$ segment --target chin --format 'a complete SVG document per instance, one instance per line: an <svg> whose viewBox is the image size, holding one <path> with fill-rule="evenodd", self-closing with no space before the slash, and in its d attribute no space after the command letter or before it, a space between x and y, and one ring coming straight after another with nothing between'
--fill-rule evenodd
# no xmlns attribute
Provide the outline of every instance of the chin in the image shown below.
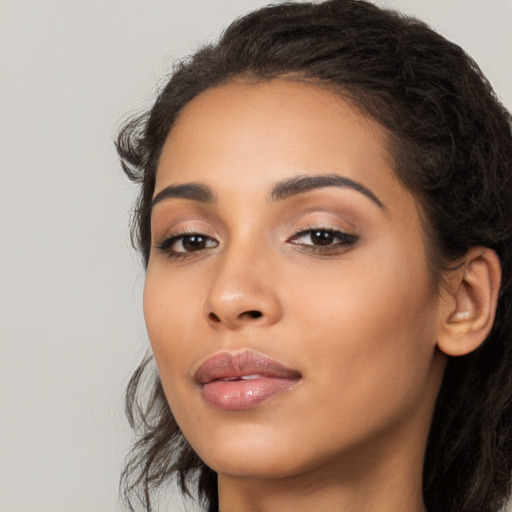
<svg viewBox="0 0 512 512"><path fill-rule="evenodd" d="M219 475L225 475L234 478L239 478L261 480L268 480L281 479L295 476L303 472L304 469L301 464L294 464L287 454L251 453L247 453L241 456L223 456L215 457L215 455L207 457L212 463L204 462Z"/></svg>
<svg viewBox="0 0 512 512"><path fill-rule="evenodd" d="M191 443L196 452L206 465L218 473L233 477L263 479L283 478L295 475L301 471L302 465L299 460L293 459L293 454L299 454L301 450L295 443L283 441L284 434L275 432L266 432L261 428L254 428L239 425L235 432L226 432L214 434L206 441L197 443Z"/></svg>

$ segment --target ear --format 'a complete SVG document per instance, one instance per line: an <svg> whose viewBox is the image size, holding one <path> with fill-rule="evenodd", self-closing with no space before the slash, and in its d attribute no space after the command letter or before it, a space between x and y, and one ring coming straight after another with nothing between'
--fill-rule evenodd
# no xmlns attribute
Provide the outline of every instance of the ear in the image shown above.
<svg viewBox="0 0 512 512"><path fill-rule="evenodd" d="M485 340L493 325L497 303L501 277L501 269L498 257L492 249L478 247L470 250L463 259L463 264L450 274L448 280L449 284L442 293L441 322L437 340L437 347L444 353L451 356L459 356L467 354L478 348Z"/></svg>

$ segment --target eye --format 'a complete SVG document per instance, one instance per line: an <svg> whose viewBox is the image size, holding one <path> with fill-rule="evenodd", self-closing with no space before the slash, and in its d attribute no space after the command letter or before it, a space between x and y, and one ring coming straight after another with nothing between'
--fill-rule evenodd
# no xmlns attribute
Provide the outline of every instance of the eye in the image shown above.
<svg viewBox="0 0 512 512"><path fill-rule="evenodd" d="M307 250L321 252L342 250L342 248L346 248L354 244L359 238L355 235L336 230L324 228L314 228L301 231L288 240L290 243L303 246Z"/></svg>
<svg viewBox="0 0 512 512"><path fill-rule="evenodd" d="M199 233L185 233L181 234L173 235L165 239L156 246L161 251L167 253L169 257L183 257L193 253L197 253L217 246L218 242L214 239L206 235Z"/></svg>

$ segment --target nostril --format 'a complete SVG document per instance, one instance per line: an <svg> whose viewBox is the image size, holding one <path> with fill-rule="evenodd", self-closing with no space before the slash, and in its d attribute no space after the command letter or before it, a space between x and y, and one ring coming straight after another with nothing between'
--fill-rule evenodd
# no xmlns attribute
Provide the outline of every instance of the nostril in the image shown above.
<svg viewBox="0 0 512 512"><path fill-rule="evenodd" d="M220 318L215 314L210 312L208 316L210 320L217 323L220 322Z"/></svg>
<svg viewBox="0 0 512 512"><path fill-rule="evenodd" d="M262 314L260 311L252 310L251 311L247 311L246 314L248 316L251 318L255 318L253 319L259 318L263 315Z"/></svg>
<svg viewBox="0 0 512 512"><path fill-rule="evenodd" d="M259 311L255 310L249 310L243 312L238 315L237 320L252 319L257 319L263 317L263 313ZM218 315L213 312L209 312L208 317L209 321L216 324L220 324L224 322ZM229 322L228 318L225 320Z"/></svg>

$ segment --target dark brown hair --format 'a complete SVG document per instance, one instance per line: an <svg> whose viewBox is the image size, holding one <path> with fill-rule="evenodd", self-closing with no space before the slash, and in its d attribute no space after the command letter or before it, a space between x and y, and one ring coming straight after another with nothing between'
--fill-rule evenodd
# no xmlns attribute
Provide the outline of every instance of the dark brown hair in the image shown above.
<svg viewBox="0 0 512 512"><path fill-rule="evenodd" d="M417 198L423 212L427 246L433 274L438 277L474 246L485 246L497 252L502 268L502 283L494 328L484 344L471 354L449 360L432 423L424 466L423 493L429 512L497 512L509 495L512 471L512 151L511 118L472 59L464 51L417 20L356 0L332 0L318 4L299 3L278 5L260 9L232 23L216 44L208 45L177 66L150 110L126 123L117 136L117 147L125 173L142 187L134 215L134 240L147 265L151 241L149 213L159 155L167 136L184 105L205 90L236 79L267 80L283 77L312 81L335 90L387 129L396 175ZM218 510L217 475L199 459L181 433L171 413L150 355L137 370L128 385L126 407L131 426L140 434L122 474L122 489L132 511L139 501L146 510L151 511L151 494L174 477L184 492L200 496L209 511Z"/></svg>

